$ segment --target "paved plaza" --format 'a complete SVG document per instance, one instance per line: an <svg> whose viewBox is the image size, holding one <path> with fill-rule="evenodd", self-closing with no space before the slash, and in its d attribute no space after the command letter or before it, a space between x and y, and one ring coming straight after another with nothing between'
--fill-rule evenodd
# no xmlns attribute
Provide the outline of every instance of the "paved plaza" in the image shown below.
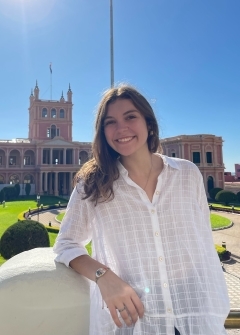
<svg viewBox="0 0 240 335"><path fill-rule="evenodd" d="M213 231L213 239L215 244L222 245L222 242L226 242L226 247L232 254L231 260L229 262L225 262L223 266L224 273L228 289L230 300L230 304L231 308L240 308L240 215L228 213L211 211L217 214L228 218L234 223L231 228L215 231ZM62 212L66 210L61 208L39 213L39 221L48 227L50 221L52 227L59 227L60 223L56 221L56 216ZM231 330L227 330L228 335L240 335L240 329L233 329ZM33 215L32 218L33 220L37 220L37 215Z"/></svg>

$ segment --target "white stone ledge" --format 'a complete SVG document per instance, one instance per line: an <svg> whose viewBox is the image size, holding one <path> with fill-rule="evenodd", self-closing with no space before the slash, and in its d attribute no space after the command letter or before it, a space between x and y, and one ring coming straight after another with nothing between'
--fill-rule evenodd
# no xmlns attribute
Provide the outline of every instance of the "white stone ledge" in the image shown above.
<svg viewBox="0 0 240 335"><path fill-rule="evenodd" d="M55 256L51 248L38 248L24 252L10 259L0 267L0 312L1 320L0 324L1 334L6 335L88 335L89 331L89 281L72 270L54 261Z"/></svg>

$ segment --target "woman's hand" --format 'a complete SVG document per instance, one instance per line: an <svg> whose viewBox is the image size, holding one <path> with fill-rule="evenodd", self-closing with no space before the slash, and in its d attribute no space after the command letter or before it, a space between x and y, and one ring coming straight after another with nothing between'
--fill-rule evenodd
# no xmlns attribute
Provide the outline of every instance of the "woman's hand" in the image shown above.
<svg viewBox="0 0 240 335"><path fill-rule="evenodd" d="M113 320L118 327L121 327L122 325L119 318L119 313L127 326L131 326L132 324L136 323L139 317L143 317L144 311L144 307L140 299L134 290L125 282L114 273L110 270L105 274L99 278L97 283L101 292L103 300L105 301L113 319Z"/></svg>

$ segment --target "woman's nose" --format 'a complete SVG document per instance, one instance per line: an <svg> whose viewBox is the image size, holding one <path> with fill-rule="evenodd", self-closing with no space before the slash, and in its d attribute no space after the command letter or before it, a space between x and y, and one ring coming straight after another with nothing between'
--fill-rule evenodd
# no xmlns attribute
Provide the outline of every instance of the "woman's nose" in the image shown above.
<svg viewBox="0 0 240 335"><path fill-rule="evenodd" d="M128 130L128 125L127 127L126 123L122 122L118 122L120 123L117 123L117 130L123 131Z"/></svg>

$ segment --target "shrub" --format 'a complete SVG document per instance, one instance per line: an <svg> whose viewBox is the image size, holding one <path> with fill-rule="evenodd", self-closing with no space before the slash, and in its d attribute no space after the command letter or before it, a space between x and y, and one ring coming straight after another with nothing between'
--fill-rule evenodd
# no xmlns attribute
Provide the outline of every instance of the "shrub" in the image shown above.
<svg viewBox="0 0 240 335"><path fill-rule="evenodd" d="M238 202L240 202L240 192L239 192L236 194Z"/></svg>
<svg viewBox="0 0 240 335"><path fill-rule="evenodd" d="M236 201L237 199L236 194L230 191L227 191L223 190L219 192L218 192L215 198L216 200L225 204L225 205L229 205L228 204Z"/></svg>
<svg viewBox="0 0 240 335"><path fill-rule="evenodd" d="M23 220L25 221L20 221L10 226L3 234L1 238L0 252L2 256L6 259L8 259L24 251L30 250L34 248L41 247L49 247L50 243L48 233L44 225L36 221L30 220Z"/></svg>
<svg viewBox="0 0 240 335"><path fill-rule="evenodd" d="M18 198L20 193L20 187L19 183L16 183L14 186L15 190L15 194L16 198Z"/></svg>
<svg viewBox="0 0 240 335"><path fill-rule="evenodd" d="M3 191L5 195L5 200L14 200L16 197L16 191L14 186L5 186L3 189Z"/></svg>
<svg viewBox="0 0 240 335"><path fill-rule="evenodd" d="M218 245L215 245L215 248L218 254L220 261L228 260L230 258L231 254L230 252L226 250L227 249L223 247Z"/></svg>
<svg viewBox="0 0 240 335"><path fill-rule="evenodd" d="M215 200L215 198L218 192L222 191L224 189L220 188L214 188L210 190L209 193L210 196L212 200Z"/></svg>
<svg viewBox="0 0 240 335"><path fill-rule="evenodd" d="M2 203L5 199L5 193L3 188L0 192L0 203Z"/></svg>
<svg viewBox="0 0 240 335"><path fill-rule="evenodd" d="M26 183L25 190L26 195L29 196L31 189L31 184L30 183Z"/></svg>

